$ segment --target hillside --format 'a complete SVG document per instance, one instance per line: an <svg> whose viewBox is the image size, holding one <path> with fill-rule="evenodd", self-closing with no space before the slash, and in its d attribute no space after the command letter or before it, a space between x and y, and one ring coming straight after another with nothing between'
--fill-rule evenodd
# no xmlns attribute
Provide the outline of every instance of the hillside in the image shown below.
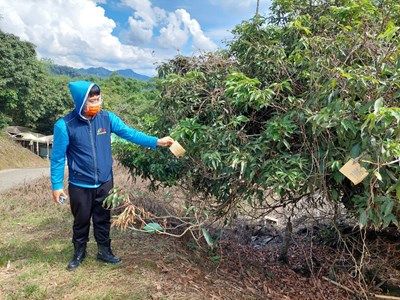
<svg viewBox="0 0 400 300"><path fill-rule="evenodd" d="M19 145L10 139L2 132L0 135L0 170L16 168L33 167L44 167L49 166L49 162L41 158L33 153L29 150Z"/></svg>
<svg viewBox="0 0 400 300"><path fill-rule="evenodd" d="M71 77L88 76L95 76L103 78L109 77L113 73L117 73L122 76L126 78L132 78L143 81L147 81L151 78L148 76L137 73L130 69L117 70L113 71L107 69L102 67L96 68L74 68L66 66L56 65L51 65L50 68L51 73L55 75L66 75Z"/></svg>

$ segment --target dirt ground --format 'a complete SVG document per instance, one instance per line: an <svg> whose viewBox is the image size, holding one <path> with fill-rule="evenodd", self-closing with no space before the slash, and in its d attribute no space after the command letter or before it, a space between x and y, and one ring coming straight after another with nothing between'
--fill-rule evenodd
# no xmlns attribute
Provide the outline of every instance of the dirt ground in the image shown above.
<svg viewBox="0 0 400 300"><path fill-rule="evenodd" d="M0 260L0 299L9 299L174 299L294 299L298 300L331 299L373 299L372 294L388 295L383 286L377 287L378 280L375 284L365 283L353 272L352 257L343 248L321 243L313 230L295 230L289 249L288 263L278 260L281 243L272 244L268 247L255 247L250 244L242 244L231 238L223 238L217 248L211 251L204 242L197 244L188 236L179 239L163 235L113 229L112 234L114 251L124 261L120 266L105 266L95 261L96 246L92 239L88 246L89 257L76 272L66 272L65 267L72 254L70 216L68 203L59 208L51 201L49 178L43 178L32 183L0 195L0 208L5 214L0 223L0 232L3 238L0 242L0 250L3 254ZM143 196L141 200L153 199L161 201L165 191L149 195L145 182L137 181L133 183L124 169L116 168L115 185L130 189ZM383 264L393 265L399 270L398 260L399 242L395 241ZM367 291L366 286L376 286Z"/></svg>

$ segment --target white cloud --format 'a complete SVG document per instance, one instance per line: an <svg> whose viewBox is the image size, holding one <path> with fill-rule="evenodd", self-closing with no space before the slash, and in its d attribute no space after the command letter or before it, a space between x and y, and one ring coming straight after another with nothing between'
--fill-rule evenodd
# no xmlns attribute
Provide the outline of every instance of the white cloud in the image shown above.
<svg viewBox="0 0 400 300"><path fill-rule="evenodd" d="M132 8L132 15L126 19L129 28L119 28L124 40L124 44L113 33L117 28L116 22L106 16L104 9L97 3L106 3L106 0L0 0L0 30L14 34L24 40L29 41L36 45L36 49L39 58L49 58L55 63L75 67L105 67L111 70L130 68L137 72L154 76L156 64L171 58L177 54L176 50L185 51L192 45L192 51L216 49L216 45L203 31L198 21L192 17L187 10L183 9L168 11L162 8L152 6L151 0L120 0L119 4ZM119 24L124 22L119 20Z"/></svg>
<svg viewBox="0 0 400 300"><path fill-rule="evenodd" d="M193 40L193 46L198 49L203 50L214 50L216 47L215 43L208 38L203 32L197 20L191 18L189 13L185 10L183 9L179 9L174 13L180 18L182 22L189 31L191 33Z"/></svg>
<svg viewBox="0 0 400 300"><path fill-rule="evenodd" d="M178 9L174 12L168 12L161 8L152 6L151 1L147 0L123 0L124 4L130 7L134 10L134 14L129 18L130 32L124 32L124 36L131 44L150 42L154 34L154 31L159 28L157 41L159 46L166 49L182 49L189 40L191 36L195 49L208 50L215 49L216 45L204 34L197 20L191 18L190 14L185 9Z"/></svg>
<svg viewBox="0 0 400 300"><path fill-rule="evenodd" d="M158 8L153 8L151 2L148 0L123 0L122 4L132 8L134 10L134 14L128 18L129 29L123 33L124 38L131 44L134 45L146 43L150 42L153 36L153 29L159 22L165 18L166 14L165 10Z"/></svg>
<svg viewBox="0 0 400 300"><path fill-rule="evenodd" d="M151 2L148 0L123 0L122 3L134 9L135 11L134 15L136 19L142 19L143 21L146 25L151 27L155 25L157 21L157 17L155 11L153 10Z"/></svg>
<svg viewBox="0 0 400 300"><path fill-rule="evenodd" d="M155 62L151 49L145 49L123 44L111 33L116 26L113 20L105 17L104 9L98 6L93 1L71 0L56 1L50 0L31 1L21 0L0 0L0 9L2 17L0 21L0 29L5 32L15 34L24 40L28 40L36 45L39 58L44 57L52 59L56 63L75 67L104 66L112 69L123 64L125 68L131 68L137 71L143 68L147 68Z"/></svg>
<svg viewBox="0 0 400 300"><path fill-rule="evenodd" d="M189 38L189 30L184 26L183 26L181 18L176 13L170 13L167 19L168 24L160 29L160 35L158 39L158 43L161 47L166 48L181 49L185 45Z"/></svg>
<svg viewBox="0 0 400 300"><path fill-rule="evenodd" d="M231 33L232 29L222 28L215 28L217 29L213 29L207 32L207 36L209 36L212 40L216 41L220 41L220 42L233 37L233 34Z"/></svg>
<svg viewBox="0 0 400 300"><path fill-rule="evenodd" d="M141 20L138 20L131 17L129 17L128 19L129 27L130 25L129 30L125 33L125 37L129 43L134 45L147 43L150 42L153 36L153 26Z"/></svg>

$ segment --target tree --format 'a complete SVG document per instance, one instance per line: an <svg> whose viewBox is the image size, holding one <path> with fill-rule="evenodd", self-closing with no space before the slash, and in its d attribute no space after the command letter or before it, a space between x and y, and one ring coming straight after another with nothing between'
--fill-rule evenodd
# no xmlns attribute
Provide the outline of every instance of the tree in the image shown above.
<svg viewBox="0 0 400 300"><path fill-rule="evenodd" d="M35 47L32 43L22 41L17 37L13 35L4 33L0 31L0 107L1 111L0 116L0 127L4 127L8 124L25 126L39 130L43 133L48 134L52 133L52 126L57 118L61 116L65 111L73 107L73 103L67 92L67 87L68 77L59 77L51 76L48 71L49 62L37 61Z"/></svg>
<svg viewBox="0 0 400 300"><path fill-rule="evenodd" d="M67 76L53 76L49 73L44 73L40 81L37 82L36 89L37 94L35 101L41 102L43 106L42 112L38 117L33 126L37 131L46 134L53 134L53 127L56 121L75 107L67 85L71 80L71 78Z"/></svg>
<svg viewBox="0 0 400 300"><path fill-rule="evenodd" d="M36 61L34 45L28 42L21 42L16 36L0 32L0 89L0 107L3 115L1 123L5 124L6 120L18 122L22 117L24 109L21 105L27 98L29 88L33 81L33 77L37 69L37 61Z"/></svg>
<svg viewBox="0 0 400 300"><path fill-rule="evenodd" d="M99 81L102 91L102 96L104 99L104 108L113 111L122 117L127 122L134 125L135 127L138 126L139 119L144 115L152 112L156 98L157 92L153 83L142 81L132 78L126 78L114 72L107 78L102 79Z"/></svg>
<svg viewBox="0 0 400 300"><path fill-rule="evenodd" d="M171 133L188 149L186 158L157 163L166 154L159 152L142 154L134 148L117 148L117 155L136 174L164 184L180 183L186 190L198 195L204 201L192 204L207 211L212 210L218 216L228 217L238 215L236 210L242 202L265 208L296 206L300 200L310 205L319 206L321 199L343 204L358 218L361 225L373 225L376 229L394 224L398 226L400 192L398 159L400 155L399 134L400 111L398 107L399 91L399 25L400 9L396 1L379 1L365 0L353 1L337 0L333 1L275 0L272 5L270 18L258 16L237 26L226 53L213 53L195 58L177 57L159 67L160 84L159 117L149 125L151 132ZM354 185L338 171L350 158L357 159L370 175L359 185Z"/></svg>

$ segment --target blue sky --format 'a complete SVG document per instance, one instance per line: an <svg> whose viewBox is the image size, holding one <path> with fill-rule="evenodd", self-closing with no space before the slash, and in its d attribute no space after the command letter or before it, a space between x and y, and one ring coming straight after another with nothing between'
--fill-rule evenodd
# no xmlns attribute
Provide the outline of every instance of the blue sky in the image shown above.
<svg viewBox="0 0 400 300"><path fill-rule="evenodd" d="M230 31L238 24L254 16L257 0L129 0L0 0L0 29L5 32L14 34L24 40L34 43L37 47L38 58L48 58L57 64L75 67L103 67L113 70L129 68L140 74L153 76L157 65L179 54L190 56L225 47L224 41L232 38ZM271 0L260 0L260 14L267 15Z"/></svg>

